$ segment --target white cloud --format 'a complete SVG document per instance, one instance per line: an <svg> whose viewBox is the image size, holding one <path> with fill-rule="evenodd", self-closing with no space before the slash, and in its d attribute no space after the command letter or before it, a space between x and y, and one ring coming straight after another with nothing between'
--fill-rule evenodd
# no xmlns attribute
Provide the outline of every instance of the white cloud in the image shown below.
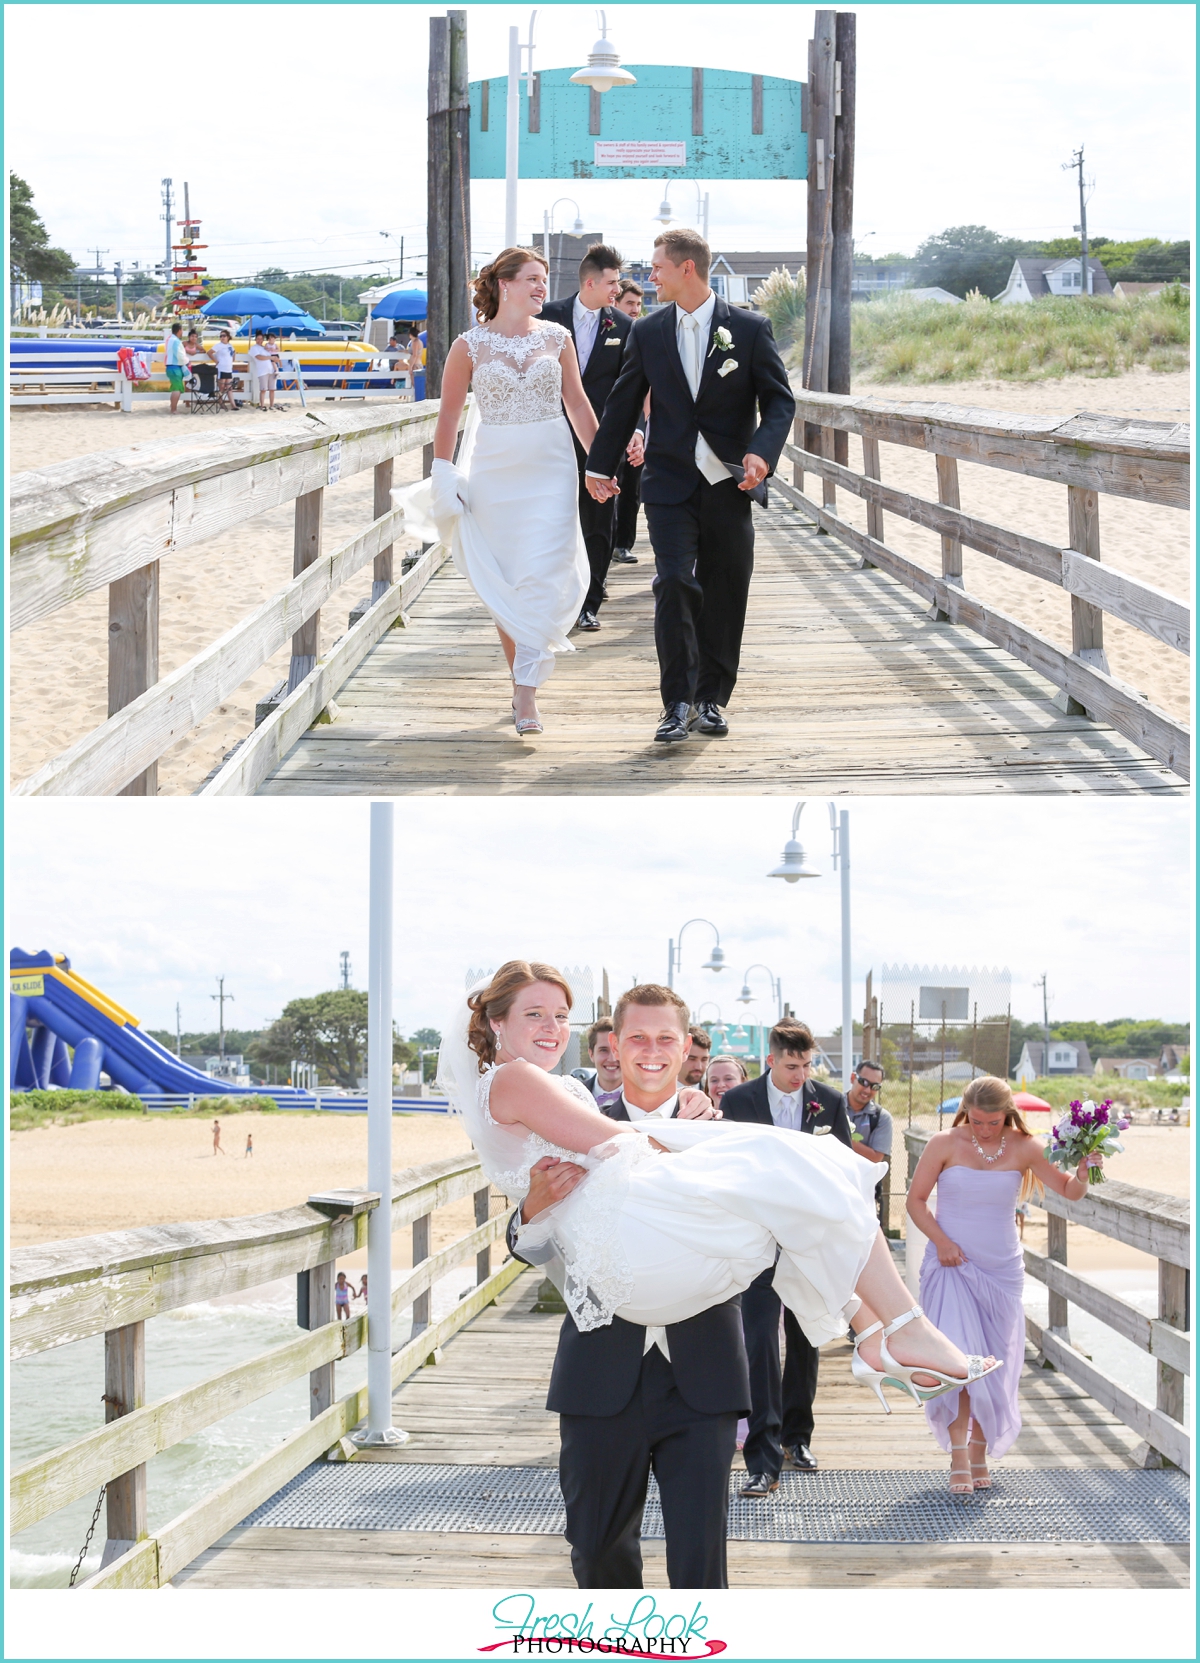
<svg viewBox="0 0 1200 1663"><path fill-rule="evenodd" d="M824 1031L840 1020L840 912L824 803L813 802L802 817L802 839L824 877L792 886L765 879L790 830L791 798L519 798L406 800L396 805L395 1010L403 1029L440 1024L469 967L489 968L514 955L608 969L614 992L634 978L665 979L668 938L697 914L718 926L730 969L719 977L699 970L713 937L700 925L686 932L680 988L693 1005L712 999L732 1018L743 970L760 960L782 979L785 1000ZM84 810L22 799L9 807L10 944L66 951L78 969L151 1026L172 1028L178 999L185 1030L208 1026L219 973L237 1000L227 1018L233 1026L256 1026L276 1015L286 999L335 985L340 950L349 949L358 985L366 985L368 806L352 802L89 802ZM1017 798L851 799L854 1004L859 1013L866 970L896 961L1009 965L1015 1015L1030 1021L1041 1013L1033 978L1048 971L1054 1011L1061 1018L1161 1017L1180 1021L1190 1009L1189 810L1184 800ZM771 1015L763 975L750 1016Z"/></svg>

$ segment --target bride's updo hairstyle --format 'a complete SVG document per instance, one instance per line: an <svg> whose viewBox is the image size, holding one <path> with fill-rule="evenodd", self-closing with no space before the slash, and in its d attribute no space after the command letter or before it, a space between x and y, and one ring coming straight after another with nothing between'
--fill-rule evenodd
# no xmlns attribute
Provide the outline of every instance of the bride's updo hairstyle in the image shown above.
<svg viewBox="0 0 1200 1663"><path fill-rule="evenodd" d="M481 322L489 322L497 316L500 302L501 283L514 279L523 267L531 261L538 263L548 272L547 262L543 255L532 249L515 246L504 249L492 262L482 268L472 285L474 309Z"/></svg>
<svg viewBox="0 0 1200 1663"><path fill-rule="evenodd" d="M574 1003L571 988L562 973L552 966L535 961L513 960L505 963L494 974L488 986L468 996L468 1004L471 1014L468 1031L468 1045L480 1058L480 1070L496 1061L497 1043L491 1023L502 1019L508 1014L517 995L525 988L540 982L560 988L569 1007ZM526 251L518 250L521 255L525 257Z"/></svg>
<svg viewBox="0 0 1200 1663"><path fill-rule="evenodd" d="M1012 1090L1005 1080L993 1076L978 1076L964 1088L952 1125L956 1127L968 1124L968 1111L973 1108L985 1113L1004 1113L1003 1131L1014 1130L1026 1137L1031 1134L1014 1100ZM1023 1173L1018 1199L1021 1203L1034 1193L1044 1194L1044 1185L1028 1170Z"/></svg>

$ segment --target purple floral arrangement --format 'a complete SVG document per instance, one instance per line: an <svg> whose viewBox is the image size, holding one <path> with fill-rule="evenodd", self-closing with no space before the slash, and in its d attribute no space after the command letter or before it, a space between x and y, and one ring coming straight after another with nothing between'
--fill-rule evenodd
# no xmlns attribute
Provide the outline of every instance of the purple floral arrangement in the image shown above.
<svg viewBox="0 0 1200 1663"><path fill-rule="evenodd" d="M1111 1099L1100 1103L1075 1100L1070 1104L1069 1109L1052 1129L1045 1153L1049 1162L1072 1173L1086 1157L1098 1156L1104 1157L1124 1151L1116 1135L1129 1127L1129 1119L1114 1115ZM1089 1166L1088 1181L1092 1186L1106 1181L1102 1166Z"/></svg>

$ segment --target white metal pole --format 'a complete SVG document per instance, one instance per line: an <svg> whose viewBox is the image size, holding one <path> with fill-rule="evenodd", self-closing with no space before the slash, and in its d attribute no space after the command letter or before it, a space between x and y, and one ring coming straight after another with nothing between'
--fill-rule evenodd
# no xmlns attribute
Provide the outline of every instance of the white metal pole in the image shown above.
<svg viewBox="0 0 1200 1663"><path fill-rule="evenodd" d="M369 958L368 991L368 1187L382 1197L368 1219L368 1414L365 1444L405 1443L407 1435L392 1426L391 1340L392 1050L392 977L394 804L372 803L370 813Z"/></svg>
<svg viewBox="0 0 1200 1663"><path fill-rule="evenodd" d="M853 1035L851 977L849 813L843 809L840 813L839 835L841 890L842 966L842 1082L844 1092L849 1090L853 1065Z"/></svg>
<svg viewBox="0 0 1200 1663"><path fill-rule="evenodd" d="M505 211L505 245L511 247L517 244L517 200L520 98L520 59L519 32L515 26L509 29L509 59L506 116L506 188Z"/></svg>
<svg viewBox="0 0 1200 1663"><path fill-rule="evenodd" d="M675 960L675 947L674 938L669 938L668 949L669 949L668 972L668 988L673 989L673 979Z"/></svg>

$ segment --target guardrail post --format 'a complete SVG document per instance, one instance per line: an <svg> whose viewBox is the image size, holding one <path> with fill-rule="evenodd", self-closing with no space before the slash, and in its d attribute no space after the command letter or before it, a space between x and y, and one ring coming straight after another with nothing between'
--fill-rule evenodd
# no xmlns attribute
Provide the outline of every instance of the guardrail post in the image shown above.
<svg viewBox="0 0 1200 1663"><path fill-rule="evenodd" d="M1067 1219L1052 1213L1047 1213L1047 1257L1065 1266L1067 1262ZM1051 1290L1049 1294L1048 1327L1069 1344L1068 1319L1068 1301L1065 1296Z"/></svg>
<svg viewBox="0 0 1200 1663"><path fill-rule="evenodd" d="M863 472L865 477L880 480L881 472L879 440L869 435L864 431L861 437L863 456ZM884 542L883 507L868 498L866 504L867 534L876 541ZM863 557L862 566L871 566L870 562Z"/></svg>
<svg viewBox="0 0 1200 1663"><path fill-rule="evenodd" d="M307 1294L307 1321L302 1325L311 1330L327 1325L334 1319L334 1299L333 1292L336 1269L335 1261L326 1261L298 1275L299 1305ZM335 1399L335 1363L331 1361L310 1371L310 1418L315 1418L332 1405Z"/></svg>
<svg viewBox="0 0 1200 1663"><path fill-rule="evenodd" d="M800 450L805 449L805 424L802 417L798 415L793 422L792 439L793 445ZM797 490L803 492L804 486L804 470L802 464L793 459L792 466L792 483Z"/></svg>
<svg viewBox="0 0 1200 1663"><path fill-rule="evenodd" d="M1080 486L1068 486L1068 536L1071 549L1092 559L1100 560L1098 492ZM1104 646L1102 609L1072 594L1071 599L1072 633L1072 654L1108 675L1109 668ZM1085 706L1066 693L1058 698L1068 714L1088 714Z"/></svg>
<svg viewBox="0 0 1200 1663"><path fill-rule="evenodd" d="M145 1323L139 1321L105 1332L104 1361L104 1390L105 1422L109 1423L145 1405ZM106 1496L107 1518L107 1539L102 1558L102 1569L147 1535L147 1492L146 1465L142 1464L108 1482Z"/></svg>
<svg viewBox="0 0 1200 1663"><path fill-rule="evenodd" d="M490 1185L486 1185L474 1193L474 1211L475 1223L477 1227L488 1222L490 1206ZM491 1273L491 1250L489 1245L476 1254L476 1281L478 1286L487 1280Z"/></svg>
<svg viewBox="0 0 1200 1663"><path fill-rule="evenodd" d="M421 1262L430 1256L431 1214L425 1214L412 1223L412 1260L414 1268ZM428 1289L414 1299L412 1309L412 1321L414 1334L430 1324L432 1289Z"/></svg>
<svg viewBox="0 0 1200 1663"><path fill-rule="evenodd" d="M295 517L293 576L297 577L320 558L324 487L296 497ZM320 614L319 609L293 634L288 689L289 695L314 669L319 649Z"/></svg>
<svg viewBox="0 0 1200 1663"><path fill-rule="evenodd" d="M1160 1259L1158 1263L1158 1314L1160 1320L1183 1332L1189 1331L1189 1271ZM1156 1406L1177 1421L1184 1422L1184 1374L1177 1369L1158 1360Z"/></svg>
<svg viewBox="0 0 1200 1663"><path fill-rule="evenodd" d="M390 493L393 487L394 458L388 458L374 467L373 518L377 520L390 511L393 506ZM393 582L393 545L389 545L375 557L373 568L373 580L371 596L372 606L380 599Z"/></svg>
<svg viewBox="0 0 1200 1663"><path fill-rule="evenodd" d="M110 718L158 681L159 641L159 561L154 561L109 584L108 711ZM157 761L119 791L121 795L157 796Z"/></svg>

